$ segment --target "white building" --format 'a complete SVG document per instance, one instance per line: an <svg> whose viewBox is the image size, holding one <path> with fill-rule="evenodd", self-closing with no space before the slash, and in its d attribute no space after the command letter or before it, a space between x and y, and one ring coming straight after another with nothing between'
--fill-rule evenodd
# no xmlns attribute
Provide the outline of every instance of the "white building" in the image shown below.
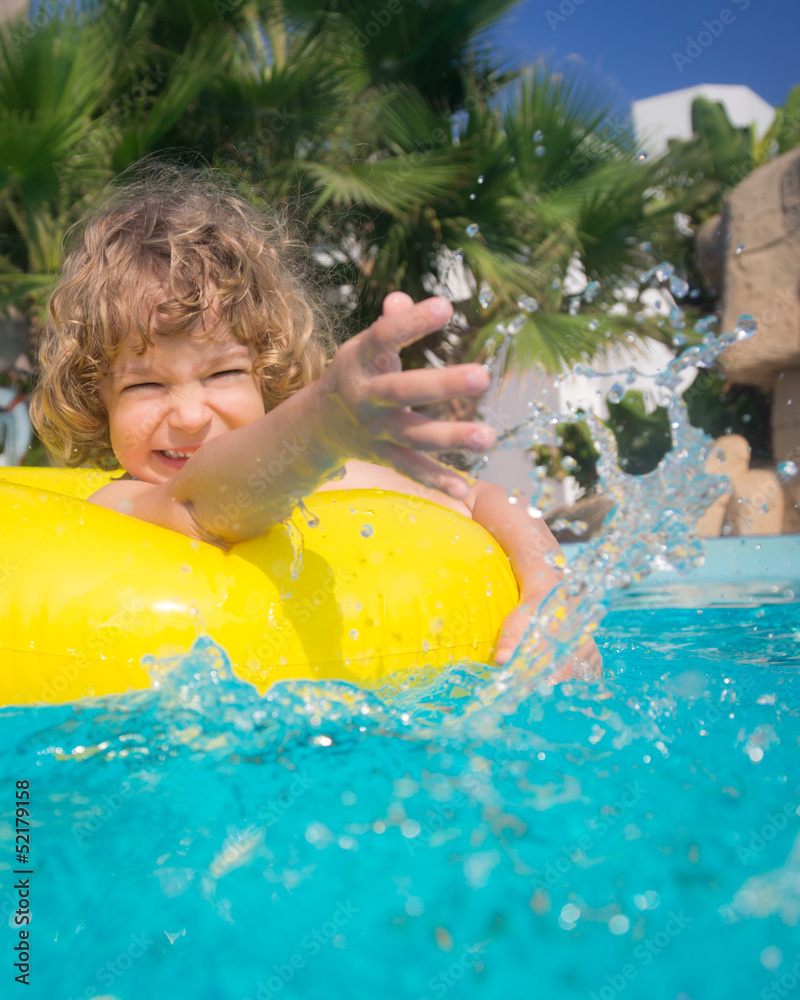
<svg viewBox="0 0 800 1000"><path fill-rule="evenodd" d="M754 123L759 137L767 131L774 118L774 108L748 87L743 85L703 84L632 102L631 110L633 123L639 144L652 158L666 152L668 138L687 140L692 137L691 118L691 107L695 97L703 97L724 106L729 119L735 126L744 127Z"/></svg>

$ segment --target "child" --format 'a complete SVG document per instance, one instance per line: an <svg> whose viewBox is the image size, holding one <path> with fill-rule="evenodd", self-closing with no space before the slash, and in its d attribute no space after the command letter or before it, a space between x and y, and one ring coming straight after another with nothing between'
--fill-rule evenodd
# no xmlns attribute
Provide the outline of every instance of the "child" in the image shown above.
<svg viewBox="0 0 800 1000"><path fill-rule="evenodd" d="M415 412L411 407L486 390L490 376L479 364L402 372L398 351L447 323L452 311L447 301L436 297L416 304L402 292L387 296L381 317L367 330L343 344L329 363L333 342L326 311L293 266L285 234L241 198L200 176L163 167L117 192L106 208L87 221L79 243L70 252L50 304L50 321L40 349L41 376L31 407L40 438L67 466L119 464L129 474L93 494L94 503L226 548L288 518L300 499L316 490L371 487L424 496L472 517L491 532L508 555L520 585L522 603L504 622L494 658L505 664L539 603L559 579L543 556L558 546L544 523L527 515L524 502L511 503L503 488L468 479L428 457L427 451L462 449L483 452L495 440L492 430L481 423L437 421ZM231 519L231 497L239 513Z"/></svg>

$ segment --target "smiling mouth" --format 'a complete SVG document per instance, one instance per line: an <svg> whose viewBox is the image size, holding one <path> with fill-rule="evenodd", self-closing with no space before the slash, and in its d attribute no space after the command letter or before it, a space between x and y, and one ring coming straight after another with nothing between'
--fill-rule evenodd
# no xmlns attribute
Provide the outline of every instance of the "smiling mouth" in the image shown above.
<svg viewBox="0 0 800 1000"><path fill-rule="evenodd" d="M158 453L167 458L173 460L184 460L189 458L194 454L197 449L192 449L188 451L183 451L164 449Z"/></svg>

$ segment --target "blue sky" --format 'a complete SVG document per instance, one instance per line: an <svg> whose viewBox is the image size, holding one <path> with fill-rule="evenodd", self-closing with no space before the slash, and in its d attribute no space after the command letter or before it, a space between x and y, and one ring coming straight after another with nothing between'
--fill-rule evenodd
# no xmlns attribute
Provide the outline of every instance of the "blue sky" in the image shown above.
<svg viewBox="0 0 800 1000"><path fill-rule="evenodd" d="M550 54L556 62L578 55L594 78L604 82L620 104L702 83L745 84L773 105L783 104L790 88L800 82L800 0L608 0L523 0L509 15L495 38L509 57L526 63L542 53ZM722 10L730 12L720 20Z"/></svg>

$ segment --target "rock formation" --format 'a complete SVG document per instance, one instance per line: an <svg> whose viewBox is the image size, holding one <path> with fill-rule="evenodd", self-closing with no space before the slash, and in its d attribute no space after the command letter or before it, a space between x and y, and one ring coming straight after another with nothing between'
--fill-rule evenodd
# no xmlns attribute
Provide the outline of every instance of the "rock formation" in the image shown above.
<svg viewBox="0 0 800 1000"><path fill-rule="evenodd" d="M757 336L729 347L721 361L731 382L757 385L773 390L772 441L775 463L790 461L800 465L800 147L757 168L729 193L722 215L710 220L697 232L698 263L704 276L722 296L722 330L733 331L740 314L751 314L757 320ZM800 476L787 485L791 524L795 524L800 503Z"/></svg>

